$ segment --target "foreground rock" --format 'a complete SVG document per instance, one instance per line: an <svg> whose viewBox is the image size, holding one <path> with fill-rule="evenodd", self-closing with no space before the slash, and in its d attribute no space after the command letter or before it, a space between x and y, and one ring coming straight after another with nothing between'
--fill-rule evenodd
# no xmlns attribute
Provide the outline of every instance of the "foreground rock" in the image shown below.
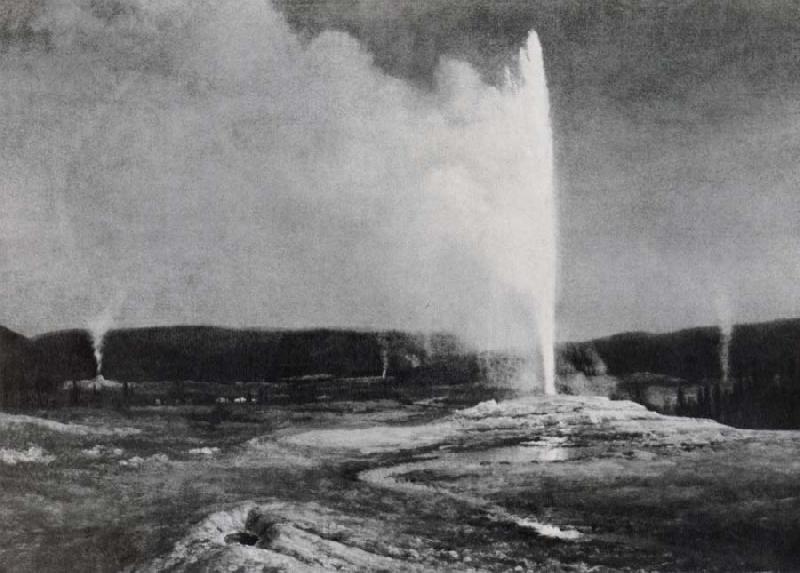
<svg viewBox="0 0 800 573"><path fill-rule="evenodd" d="M738 431L712 421L662 416L633 403L596 398L555 397L486 402L424 423L375 424L358 427L357 418L332 427L285 433L258 445L265 451L294 451L299 459L315 459L293 494L306 500L249 503L211 515L175 545L171 553L147 566L147 571L176 570L506 571L521 570L576 571L700 570L721 571L791 570L800 558L800 483L800 435L794 432Z"/></svg>
<svg viewBox="0 0 800 573"><path fill-rule="evenodd" d="M412 556L408 548L402 549L397 545L408 544L408 539L398 539L388 534L390 526L381 520L356 518L314 503L304 504L284 502L272 502L264 505L247 504L228 510L215 513L191 530L187 536L177 543L170 554L136 571L276 571L420 571L421 566L408 561Z"/></svg>

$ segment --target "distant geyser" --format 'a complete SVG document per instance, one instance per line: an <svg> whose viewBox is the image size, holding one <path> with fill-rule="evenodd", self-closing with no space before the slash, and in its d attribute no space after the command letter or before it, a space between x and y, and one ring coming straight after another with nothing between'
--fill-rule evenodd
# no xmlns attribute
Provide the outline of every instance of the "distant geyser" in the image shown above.
<svg viewBox="0 0 800 573"><path fill-rule="evenodd" d="M730 360L729 355L730 343L732 335L732 326L721 328L720 353L720 367L722 384L727 385L729 381L729 366Z"/></svg>
<svg viewBox="0 0 800 573"><path fill-rule="evenodd" d="M730 360L730 347L733 331L733 314L730 299L726 292L722 292L717 294L714 301L719 322L720 338L719 352L720 366L720 375L722 384L725 385L729 382Z"/></svg>
<svg viewBox="0 0 800 573"><path fill-rule="evenodd" d="M94 356L96 363L96 376L98 379L102 377L103 345L105 335L111 325L111 319L104 314L89 323L89 331L92 343Z"/></svg>
<svg viewBox="0 0 800 573"><path fill-rule="evenodd" d="M96 365L96 378L102 381L103 353L103 348L105 336L112 327L114 323L115 315L118 311L125 297L125 290L118 290L116 295L110 303L102 312L89 321L88 326L88 330L91 338Z"/></svg>

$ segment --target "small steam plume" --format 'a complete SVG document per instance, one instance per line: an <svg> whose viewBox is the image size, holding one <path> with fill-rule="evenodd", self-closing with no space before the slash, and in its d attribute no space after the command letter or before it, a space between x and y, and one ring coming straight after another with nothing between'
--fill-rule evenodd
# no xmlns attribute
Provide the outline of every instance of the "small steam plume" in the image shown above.
<svg viewBox="0 0 800 573"><path fill-rule="evenodd" d="M715 297L715 306L720 332L720 348L719 352L720 360L720 371L722 380L722 384L727 384L729 380L730 361L729 356L730 345L733 329L733 314L731 309L730 296L725 292L719 292Z"/></svg>
<svg viewBox="0 0 800 573"><path fill-rule="evenodd" d="M382 371L381 378L386 379L388 374L390 357L389 344L388 336L384 335L380 335L379 341L381 349Z"/></svg>
<svg viewBox="0 0 800 573"><path fill-rule="evenodd" d="M115 319L124 300L125 296L124 291L119 291L117 296L99 315L88 321L88 329L92 342L94 354L96 362L96 378L102 378L103 353L103 347L105 335L113 326Z"/></svg>

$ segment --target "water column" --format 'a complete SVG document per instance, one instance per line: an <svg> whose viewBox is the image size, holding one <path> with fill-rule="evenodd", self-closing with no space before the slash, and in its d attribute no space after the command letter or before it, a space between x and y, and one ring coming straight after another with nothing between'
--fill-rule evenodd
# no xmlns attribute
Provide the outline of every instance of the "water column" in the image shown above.
<svg viewBox="0 0 800 573"><path fill-rule="evenodd" d="M520 82L515 82L510 76L507 80L510 119L521 132L521 160L518 165L520 186L511 199L511 208L504 223L508 225L508 244L503 246L514 259L500 256L513 265L513 271L506 270L503 274L517 292L530 301L533 309L538 345L533 353L541 356L543 380L542 386L545 394L555 394L555 321L557 254L557 234L553 155L553 139L550 115L549 95L546 80L542 49L536 34L533 30L519 56Z"/></svg>

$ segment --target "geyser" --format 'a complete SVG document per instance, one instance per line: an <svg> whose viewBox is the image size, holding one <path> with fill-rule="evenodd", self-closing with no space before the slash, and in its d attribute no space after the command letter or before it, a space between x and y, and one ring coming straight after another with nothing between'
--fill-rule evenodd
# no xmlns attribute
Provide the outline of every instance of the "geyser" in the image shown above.
<svg viewBox="0 0 800 573"><path fill-rule="evenodd" d="M555 309L557 264L555 191L553 172L553 150L549 100L541 46L535 32L531 31L526 44L519 56L520 81L516 82L507 74L510 119L522 133L522 156L514 168L520 169L519 180L522 185L511 198L510 209L499 223L506 232L498 231L509 240L497 246L505 252L498 253L497 260L507 265L503 277L526 299L531 300L534 312L539 354L542 360L543 388L545 394L555 394Z"/></svg>
<svg viewBox="0 0 800 573"><path fill-rule="evenodd" d="M98 380L102 380L103 352L104 337L114 324L114 318L125 297L124 291L120 290L112 301L103 311L88 322L88 329L92 343L94 355L96 362L96 371L95 375Z"/></svg>
<svg viewBox="0 0 800 573"><path fill-rule="evenodd" d="M715 305L719 323L720 337L719 355L721 383L725 386L729 381L729 377L730 363L729 352L733 329L733 319L729 297L726 294L722 293L715 298Z"/></svg>
<svg viewBox="0 0 800 573"><path fill-rule="evenodd" d="M103 345L105 335L110 328L113 322L113 317L109 311L105 311L94 319L89 321L88 328L92 343L94 355L96 363L96 377L99 378L102 376Z"/></svg>
<svg viewBox="0 0 800 573"><path fill-rule="evenodd" d="M723 385L727 384L729 380L729 361L729 351L732 334L732 325L728 324L720 327L720 366L722 382Z"/></svg>
<svg viewBox="0 0 800 573"><path fill-rule="evenodd" d="M26 257L9 257L2 270L18 277L7 300L60 301L67 291L71 300L57 306L66 325L95 315L113 298L117 284L124 284L134 302L121 313L106 313L90 325L99 371L104 373L103 340L113 315L129 324L217 324L227 326L265 325L290 328L339 327L453 332L475 347L529 356L547 393L553 393L555 266L555 213L549 105L541 49L534 33L520 52L519 65L502 86L489 85L471 65L442 56L429 91L382 72L369 50L345 33L327 30L311 38L299 38L272 4L261 0L149 2L118 0L112 17L89 1L42 2L38 28L49 39L47 49L12 50L1 59L0 100L13 101L7 132L23 134L11 159L0 164L0 187L9 191L0 226L20 235ZM39 321L38 304L18 305L19 321ZM22 289L32 281L37 284L36 299ZM51 154L54 139L65 143L62 152ZM34 273L46 268L47 280Z"/></svg>

